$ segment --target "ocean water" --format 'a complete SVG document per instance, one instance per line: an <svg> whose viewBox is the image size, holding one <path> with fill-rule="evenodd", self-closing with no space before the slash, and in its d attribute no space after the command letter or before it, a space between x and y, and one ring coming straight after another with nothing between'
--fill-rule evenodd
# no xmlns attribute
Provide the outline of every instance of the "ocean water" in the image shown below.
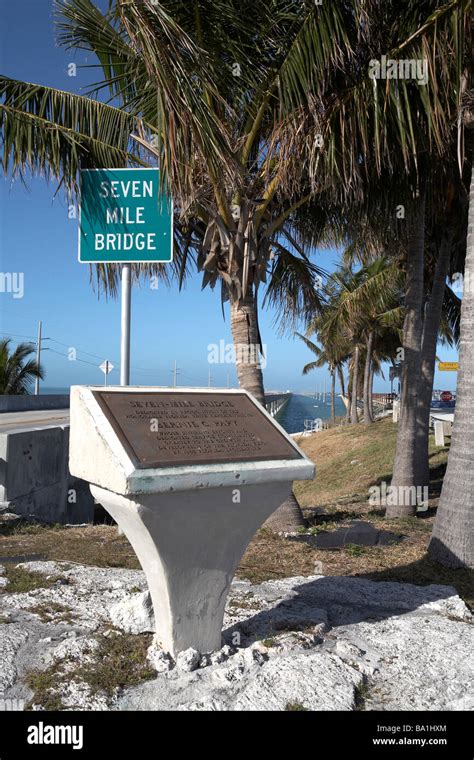
<svg viewBox="0 0 474 760"><path fill-rule="evenodd" d="M327 394L325 401L313 397L293 394L290 398L284 409L277 419L283 428L289 433L296 433L304 430L304 423L306 419L320 419L325 420L330 418L331 411L329 394ZM336 396L335 403L335 411L336 417L345 416L346 410L344 404L340 398Z"/></svg>

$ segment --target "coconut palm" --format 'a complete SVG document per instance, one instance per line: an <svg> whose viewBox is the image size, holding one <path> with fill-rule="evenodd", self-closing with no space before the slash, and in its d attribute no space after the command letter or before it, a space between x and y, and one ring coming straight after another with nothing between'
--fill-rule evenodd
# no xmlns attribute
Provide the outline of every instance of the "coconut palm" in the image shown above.
<svg viewBox="0 0 474 760"><path fill-rule="evenodd" d="M4 79L2 110L5 134L5 166L11 156L13 169L30 168L50 172L69 188L76 189L77 167L85 165L111 166L152 156L159 164L173 192L182 231L183 258L195 252L205 285L221 284L222 300L229 300L234 341L251 347L247 354L255 358L260 341L256 293L271 271L286 293L300 293L284 303L297 310L317 308L314 286L315 270L286 243L292 236L293 215L336 178L346 184L367 168L366 156L378 167L388 161L396 144L405 163L420 147L420 134L429 134L431 141L442 147L445 135L440 117L452 53L445 33L466 4L459 0L440 10L435 2L409 3L404 15L391 4L381 9L375 0L363 4L355 0L338 3L222 0L113 2L104 14L89 0L57 0L60 42L68 47L85 49L96 55L105 77L93 91L96 96L105 88L121 106L117 110L91 99ZM447 62L420 95L411 83L401 80L381 93L367 71L372 55L403 50L405 55L423 52L434 35L439 57ZM237 364L239 381L263 402L263 383L258 360ZM296 148L307 148L308 163L301 161ZM415 136L412 124L422 125Z"/></svg>
<svg viewBox="0 0 474 760"><path fill-rule="evenodd" d="M397 266L386 258L378 258L354 272L350 269L344 269L334 274L332 279L336 286L332 288L330 306L323 315L323 320L317 318L310 323L309 330L317 332L324 346L326 340L334 341L336 336L339 351L347 354L347 345L352 346L351 375L351 394L350 419L353 424L358 423L357 403L359 387L359 371L363 365L363 385L364 419L367 424L372 421L371 410L371 389L375 355L374 351L377 338L385 333L386 342L396 326L395 320L400 318L401 285L402 276Z"/></svg>
<svg viewBox="0 0 474 760"><path fill-rule="evenodd" d="M427 226L427 239L425 247L425 298L423 318L423 333L421 345L421 373L417 415L416 478L416 485L423 487L429 485L429 436L430 414L438 341L449 345L458 344L459 337L460 300L447 284L447 278L450 271L461 271L464 266L466 243L467 200L465 188L458 177L454 177L441 185L444 192L444 198L435 198L432 191L431 208L431 218Z"/></svg>
<svg viewBox="0 0 474 760"><path fill-rule="evenodd" d="M331 381L331 423L335 425L335 389L336 375L343 378L343 369L347 356L342 355L335 341L332 345L328 342L321 348L306 336L296 333L314 355L317 358L303 367L302 374L305 375L315 369L321 368L328 365ZM341 391L344 396L344 382L342 378Z"/></svg>
<svg viewBox="0 0 474 760"><path fill-rule="evenodd" d="M351 94L343 98L343 106L339 102L333 107L340 121L332 125L331 139L336 142L338 129L346 134L344 158L360 167L365 165L361 157L366 154L359 140L365 145L374 145L375 174L367 177L372 196L376 187L392 200L391 215L399 203L406 208L406 250L402 267L406 270L405 317L402 348L404 352L402 414L398 435L393 485L403 487L394 491L403 495L406 486L417 484L418 472L417 444L420 431L417 419L419 394L422 381L421 369L422 355L424 294L423 281L424 263L425 189L433 180L433 147L442 156L450 154L460 97L463 68L469 55L470 3L447 4L431 3L406 3L397 5L398 19L390 15L396 10L391 3L383 3L378 11L371 7L369 13L380 25L380 33L384 40L391 38L384 21L391 17L393 24L392 29L417 29L392 57L398 59L401 48L407 56L426 61L429 68L428 86L417 87L417 83L384 82L385 91L373 82L374 103L364 96L363 83L357 80L352 89L365 102L370 117L363 120L368 134L347 127L350 112ZM405 192L397 198L393 195L390 180L380 184L381 176L391 168L393 177L405 176ZM408 122L412 131L412 152L410 157L406 151L405 139ZM392 505L393 516L404 515L405 502L403 497L400 505ZM404 135L395 150L396 135L391 129L395 122ZM403 109L407 99L414 107L406 122ZM432 50L439 52L438 43L442 38L444 50L439 58L431 55ZM391 156L383 160L383 155L392 145ZM437 96L430 88L438 81ZM430 10L431 14L420 24L421 17ZM351 418L355 420L356 409L353 403ZM354 362L354 372L358 372L359 362ZM420 98L416 107L412 98ZM442 144L437 140L443 133ZM407 53L413 42L415 46ZM383 103L383 111L378 110Z"/></svg>
<svg viewBox="0 0 474 760"><path fill-rule="evenodd" d="M448 463L429 549L431 556L441 563L453 567L474 567L474 449L473 445L474 435L474 218L474 164L471 164L468 234L461 313L460 336L460 366L457 388L456 409ZM460 114L471 142L474 122L474 97L471 89L466 95Z"/></svg>
<svg viewBox="0 0 474 760"><path fill-rule="evenodd" d="M105 77L90 94L98 97L105 88L121 108L51 89L3 78L1 111L4 140L3 169L17 171L28 169L55 177L70 193L77 193L77 174L80 167L158 163L175 199L175 246L180 274L186 270L189 258L195 257L203 278L203 287L220 285L222 302L230 301L230 315L239 383L264 404L264 389L259 357L261 339L258 321L258 290L269 279L268 303L278 302L284 317L313 313L320 305L315 281L320 272L291 234L293 212L311 196L308 187L291 182L297 160L281 162L278 136L282 92L289 101L296 71L303 55L334 63L340 58L345 25L338 25L339 14L326 7L315 13L314 8L282 2L182 1L128 3L118 0L104 14L89 0L57 0L56 5L61 43L67 47L85 49L96 55ZM110 290L116 287L117 271L110 267L100 270L101 279Z"/></svg>
<svg viewBox="0 0 474 760"><path fill-rule="evenodd" d="M184 260L195 253L206 285L221 284L222 300L229 300L234 341L249 347L248 355L255 358L258 342L257 291L268 276L289 295L284 307L317 309L314 287L315 271L290 241L300 243L294 223L298 212L312 205L329 186L338 196L361 193L364 177L386 171L416 171L423 155L444 151L449 137L448 114L458 95L452 86L461 58L457 55L469 9L468 0L453 0L441 6L433 0L381 4L375 0L315 4L312 0L210 1L144 0L138 4L118 0L103 14L88 0L58 1L61 43L94 52L106 76L94 94L106 87L119 108L38 86L3 79L1 109L4 138L4 166L49 172L74 192L78 166L101 166L146 159L158 162L175 198ZM382 54L428 60L430 75L425 85L408 79L388 80L381 85L369 75L369 62ZM258 359L237 367L240 382L263 401L263 382ZM420 218L419 199L413 191L413 219ZM438 66L432 66L431 50L435 40ZM418 304L407 299L408 311L412 316ZM119 140L115 140L113 122L119 126Z"/></svg>
<svg viewBox="0 0 474 760"><path fill-rule="evenodd" d="M0 394L13 395L25 395L31 392L33 382L37 379L44 379L44 372L35 359L29 357L35 350L34 345L29 343L19 343L14 350L11 350L11 338L5 338L0 340Z"/></svg>

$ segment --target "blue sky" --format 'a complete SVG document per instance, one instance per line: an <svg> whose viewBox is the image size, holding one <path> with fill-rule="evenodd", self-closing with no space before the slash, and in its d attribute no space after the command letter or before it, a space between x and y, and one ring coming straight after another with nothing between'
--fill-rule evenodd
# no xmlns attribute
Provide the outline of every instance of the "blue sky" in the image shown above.
<svg viewBox="0 0 474 760"><path fill-rule="evenodd" d="M44 347L45 386L98 383L104 381L98 365L106 357L116 365L109 382L118 383L120 308L118 301L99 298L90 285L88 267L77 262L77 220L68 218L66 205L62 197L53 198L55 188L39 178L29 178L27 190L20 182L2 177L0 181L0 267L2 272L24 272L24 296L16 299L11 293L0 293L0 333L14 336L14 340L35 339L39 319L43 322ZM131 382L138 384L167 384L171 383L173 362L178 362L178 385L207 385L210 370L212 385L236 384L234 365L208 365L208 344L231 341L229 321L222 318L219 291L200 290L200 275L195 274L181 293L176 287L153 290L146 283L134 288L132 306ZM0 0L2 27L0 33L1 73L16 78L78 92L94 79L94 72L78 68L76 77L68 77L68 63L83 61L55 44L51 0ZM267 349L267 365L264 374L266 389L310 390L321 386L328 376L323 369L303 378L300 370L312 357L304 345L292 336L279 337L273 324L275 312L261 311L261 333ZM338 254L333 251L315 252L314 260L327 270L333 269ZM455 373L437 373L435 388L455 388ZM438 354L445 360L455 360L457 352L440 348ZM376 379L375 390L389 390L388 380ZM68 361L68 348L76 348L77 361Z"/></svg>

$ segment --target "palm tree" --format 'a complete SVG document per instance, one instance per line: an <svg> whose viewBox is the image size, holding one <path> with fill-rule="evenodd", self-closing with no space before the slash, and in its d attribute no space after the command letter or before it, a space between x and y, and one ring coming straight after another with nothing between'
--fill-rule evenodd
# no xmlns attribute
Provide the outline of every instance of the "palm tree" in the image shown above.
<svg viewBox="0 0 474 760"><path fill-rule="evenodd" d="M339 14L330 10L285 3L280 0L236 3L231 0L129 3L118 0L104 14L89 0L56 0L61 43L70 48L81 48L96 54L105 76L91 94L97 97L105 88L120 105L119 109L93 99L5 78L1 79L1 121L4 151L3 168L18 173L26 168L56 178L71 193L77 193L77 174L80 167L157 163L172 192L176 207L175 246L179 279L193 256L203 274L203 287L220 285L222 305L228 300L239 383L264 405L265 398L259 352L262 344L258 320L258 290L269 279L268 304L277 302L285 319L316 312L319 302L315 278L320 274L292 233L292 214L310 198L310 188L290 182L297 159L282 160L279 133L282 97L290 102L295 73L307 52L329 63L339 60L344 31L338 24ZM116 288L117 272L113 266L99 269L101 282L109 289Z"/></svg>
<svg viewBox="0 0 474 760"><path fill-rule="evenodd" d="M302 374L306 375L313 370L328 365L331 381L331 423L335 425L335 389L336 373L340 379L347 356L342 356L335 344L332 345L328 342L321 348L307 337L299 333L295 333L316 356L315 360L307 364L303 367ZM341 391L344 392L344 384L342 379Z"/></svg>
<svg viewBox="0 0 474 760"><path fill-rule="evenodd" d="M464 266L466 242L467 201L465 188L459 177L454 176L450 180L449 175L441 186L445 196L437 199L432 191L431 210L431 219L427 227L427 243L425 247L425 300L423 318L423 334L421 346L421 380L418 398L417 424L416 469L416 484L422 487L429 485L429 431L431 405L438 340L450 345L459 341L460 300L447 284L447 278L450 271L460 271Z"/></svg>
<svg viewBox="0 0 474 760"><path fill-rule="evenodd" d="M5 166L19 172L25 168L49 173L74 193L79 166L114 166L154 158L172 189L177 209L182 259L195 255L204 274L203 285L221 284L222 301L229 300L234 341L249 347L248 356L255 357L259 338L257 302L258 288L270 276L274 294L284 290L284 308L317 310L314 285L315 271L291 241L302 247L295 222L298 212L318 204L319 193L334 187L335 198L363 191L363 178L386 170L416 171L420 155L445 151L449 129L446 116L457 96L451 85L460 60L457 53L469 7L469 0L453 0L440 7L436 0L400 4L350 0L335 4L279 0L193 0L144 0L138 4L119 0L103 15L90 0L58 1L61 41L71 48L83 48L96 54L106 76L93 95L106 88L121 107L115 109L98 101L3 78L1 112ZM427 84L401 79L380 84L367 73L370 60L384 54L430 60L434 40L439 66L431 67ZM237 367L240 382L263 402L263 382L259 362L254 360Z"/></svg>
<svg viewBox="0 0 474 760"><path fill-rule="evenodd" d="M255 358L260 341L257 311L258 288L270 274L289 297L283 304L300 313L318 306L314 285L315 272L303 256L296 256L291 241L294 215L335 179L346 186L352 177L367 171L367 156L379 168L387 160L392 166L394 145L400 146L402 159L408 163L421 138L412 131L415 122L441 147L444 141L440 92L445 93L446 65L420 95L415 85L402 80L380 94L368 72L368 62L376 52L422 53L431 37L436 34L438 56L444 60L448 43L444 31L466 3L458 0L439 10L435 2L411 3L403 15L391 4L381 10L377 1L316 4L312 2L208 0L144 0L138 4L117 0L103 13L89 0L56 0L61 43L71 48L82 48L96 55L105 75L92 94L107 90L121 108L44 87L3 79L4 166L48 172L74 191L79 166L123 165L130 161L143 161L146 154L158 162L174 194L179 217L183 258L196 253L205 285L221 285L222 301L229 300L234 341L249 347L247 355ZM239 382L263 402L263 382L259 361L237 362ZM308 164L301 160L297 148L308 149Z"/></svg>
<svg viewBox="0 0 474 760"><path fill-rule="evenodd" d="M35 359L29 359L30 354L35 350L33 344L27 343L19 343L13 352L10 348L11 342L11 338L5 338L0 340L0 394L11 395L25 395L31 392L31 387L34 380L38 378L44 380L44 371L37 363Z"/></svg>
<svg viewBox="0 0 474 760"><path fill-rule="evenodd" d="M183 257L195 254L198 267L203 273L203 287L220 285L222 303L230 301L230 319L237 359L237 373L240 384L264 404L263 379L258 355L261 342L258 320L258 288L270 278L274 293L283 292L282 309L297 315L319 306L314 280L318 272L291 238L292 211L308 200L309 194L303 186L285 187L291 176L291 161L283 166L277 141L280 101L277 88L290 89L292 72L301 58L300 41L317 32L310 48L324 46L329 61L336 59L340 31L333 40L322 36L335 26L330 12L325 9L316 18L313 10L282 2L249 4L250 14L232 0L130 4L118 0L109 12L101 15L89 0L59 1L61 41L67 46L84 47L97 55L106 77L96 88L110 88L123 107L141 119L132 138L161 167L172 190L180 218L188 235ZM249 67L249 59L256 48L259 54ZM100 53L107 40L107 55Z"/></svg>
<svg viewBox="0 0 474 760"><path fill-rule="evenodd" d="M351 269L343 269L333 275L332 279L336 286L329 291L329 306L323 314L322 319L318 317L310 323L310 330L317 332L322 343L326 347L328 341L334 352L334 340L336 344L335 357L352 353L351 368L351 394L350 419L353 424L358 423L357 404L360 383L359 378L359 370L363 366L363 384L364 420L368 424L372 421L371 406L371 389L375 356L374 352L377 338L384 336L385 342L389 344L395 328L395 319L400 317L401 284L402 278L397 266L386 258L382 257L371 261L354 273Z"/></svg>
<svg viewBox="0 0 474 760"><path fill-rule="evenodd" d="M448 463L432 536L428 550L432 557L443 564L453 567L465 567L474 568L474 448L473 444L474 436L474 162L471 161L471 171L467 249L464 276L464 285L462 301L460 333L460 366L457 388L456 409ZM469 138L472 142L474 99L472 90L466 94L461 113Z"/></svg>

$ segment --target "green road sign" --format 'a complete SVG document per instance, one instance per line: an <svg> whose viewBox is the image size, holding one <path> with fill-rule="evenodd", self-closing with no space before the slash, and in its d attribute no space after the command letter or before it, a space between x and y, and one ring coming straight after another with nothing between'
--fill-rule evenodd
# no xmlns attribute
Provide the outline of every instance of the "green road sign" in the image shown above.
<svg viewBox="0 0 474 760"><path fill-rule="evenodd" d="M172 262L173 244L173 221L171 200L161 190L158 169L101 169L81 171L81 201L79 231L79 263Z"/></svg>

